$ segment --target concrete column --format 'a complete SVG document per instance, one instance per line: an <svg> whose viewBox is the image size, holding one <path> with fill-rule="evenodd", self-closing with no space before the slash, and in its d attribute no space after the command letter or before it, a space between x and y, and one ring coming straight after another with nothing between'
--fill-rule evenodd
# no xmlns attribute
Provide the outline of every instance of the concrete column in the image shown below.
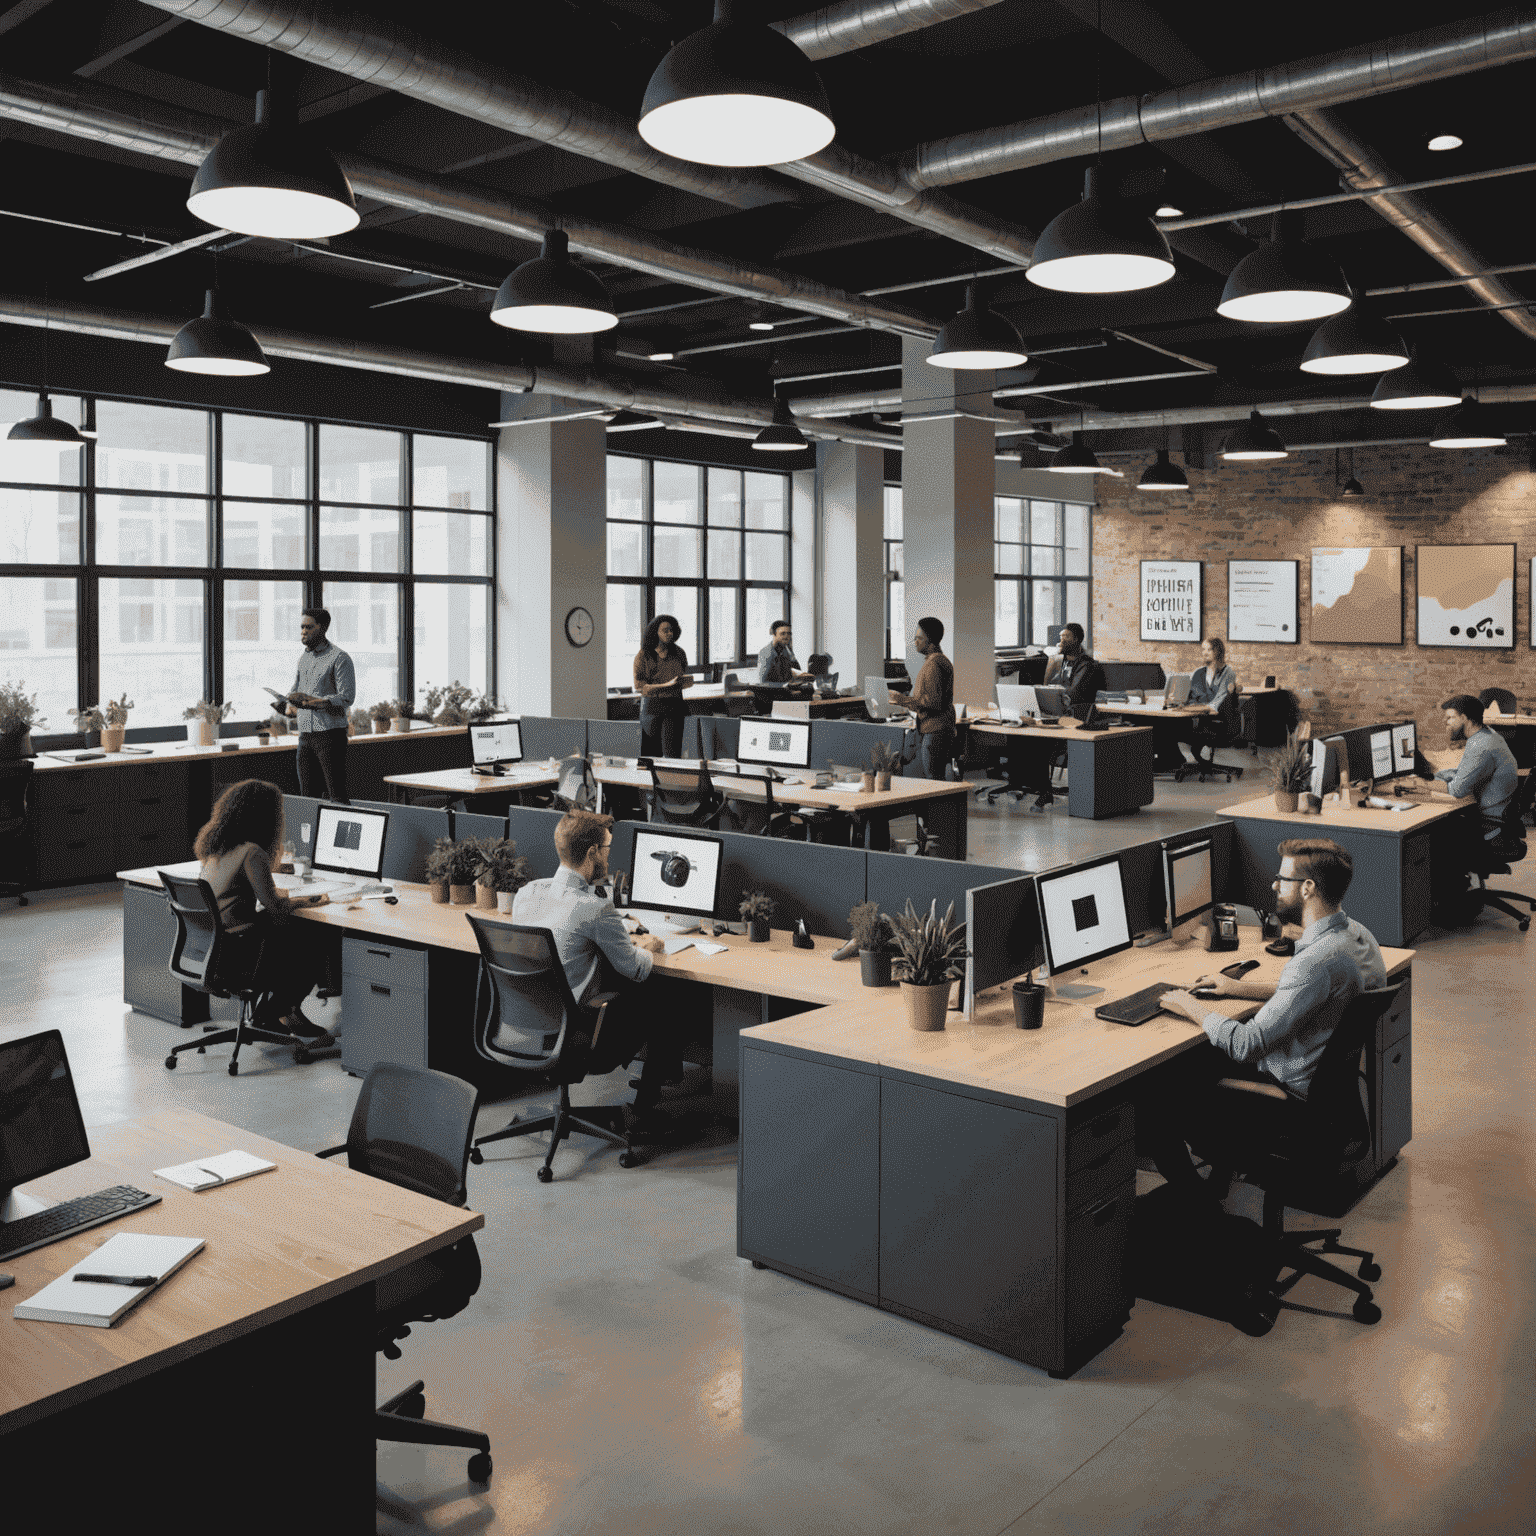
<svg viewBox="0 0 1536 1536"><path fill-rule="evenodd" d="M789 617L796 639L796 655L803 664L812 652L823 649L817 595L821 574L817 565L818 525L815 470L798 470L791 473L791 578ZM750 658L766 642L767 636L747 635L747 647Z"/></svg>
<svg viewBox="0 0 1536 1536"><path fill-rule="evenodd" d="M862 687L864 677L882 675L884 655L883 493L884 451L880 448L821 441L817 448L822 497L822 599L819 649L831 653L842 686Z"/></svg>
<svg viewBox="0 0 1536 1536"><path fill-rule="evenodd" d="M908 667L915 679L920 660L909 644L917 619L932 614L947 627L943 645L955 668L955 699L976 706L992 700L994 679L994 603L993 580L995 429L991 422L953 418L905 423L903 429L903 548ZM994 374L941 370L926 363L932 344L919 338L903 339L903 409L907 413L963 409L990 414Z"/></svg>
<svg viewBox="0 0 1536 1536"><path fill-rule="evenodd" d="M497 621L498 685L501 699L516 713L606 718L606 488L605 427L601 418L501 428L497 451L498 500ZM508 421L585 409L581 403L547 395L502 394L500 420ZM590 642L575 647L567 637L566 618L575 606L589 611L594 628Z"/></svg>

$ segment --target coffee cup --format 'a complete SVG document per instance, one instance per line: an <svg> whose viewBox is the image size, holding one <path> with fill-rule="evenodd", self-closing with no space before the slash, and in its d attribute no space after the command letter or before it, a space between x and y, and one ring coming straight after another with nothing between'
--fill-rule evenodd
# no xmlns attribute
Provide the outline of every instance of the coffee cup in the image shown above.
<svg viewBox="0 0 1536 1536"><path fill-rule="evenodd" d="M1046 987L1030 982L1014 983L1012 991L1016 1027L1022 1029L1039 1029L1042 1025Z"/></svg>

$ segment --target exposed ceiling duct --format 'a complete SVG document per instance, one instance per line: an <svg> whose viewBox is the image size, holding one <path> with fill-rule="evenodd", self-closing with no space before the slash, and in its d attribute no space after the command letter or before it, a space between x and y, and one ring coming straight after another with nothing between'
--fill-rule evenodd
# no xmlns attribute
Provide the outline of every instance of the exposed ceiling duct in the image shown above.
<svg viewBox="0 0 1536 1536"><path fill-rule="evenodd" d="M917 146L894 161L902 179L915 188L945 186L1099 152L1101 118L1103 153L1287 114L1304 112L1536 57L1536 11L1506 10L1299 61L1218 77L1141 96L1126 96L1033 119L952 136Z"/></svg>
<svg viewBox="0 0 1536 1536"><path fill-rule="evenodd" d="M878 298L863 298L789 272L675 244L646 231L566 215L541 202L493 192L453 178L342 152L336 155L358 195L419 213L456 221L536 244L549 227L564 228L574 249L583 255L731 296L764 301L867 328L923 337L936 336L939 325L904 307ZM192 165L201 162L228 124L158 104L151 112L133 98L91 84L54 85L0 76L0 116L50 131L104 143L142 155Z"/></svg>
<svg viewBox="0 0 1536 1536"><path fill-rule="evenodd" d="M769 25L789 38L813 61L854 51L998 4L1001 0L844 0L840 3Z"/></svg>

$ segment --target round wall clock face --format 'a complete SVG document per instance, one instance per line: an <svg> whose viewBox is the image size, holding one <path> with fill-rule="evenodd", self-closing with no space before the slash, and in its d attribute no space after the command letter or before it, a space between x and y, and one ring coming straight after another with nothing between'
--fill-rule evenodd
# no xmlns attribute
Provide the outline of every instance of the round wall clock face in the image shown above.
<svg viewBox="0 0 1536 1536"><path fill-rule="evenodd" d="M582 647L588 644L594 636L595 626L592 615L585 607L577 606L571 609L565 618L565 629L569 643L577 647Z"/></svg>

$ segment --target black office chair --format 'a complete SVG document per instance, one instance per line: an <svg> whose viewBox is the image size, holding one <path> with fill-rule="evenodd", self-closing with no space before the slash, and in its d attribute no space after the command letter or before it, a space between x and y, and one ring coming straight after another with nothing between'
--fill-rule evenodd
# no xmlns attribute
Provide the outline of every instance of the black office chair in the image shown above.
<svg viewBox="0 0 1536 1536"><path fill-rule="evenodd" d="M1197 761L1193 764L1185 764L1175 771L1175 781L1182 782L1193 775L1203 783L1220 773L1227 782L1243 776L1244 768L1215 761L1214 752L1221 748L1231 748L1242 744L1240 695L1230 691L1220 704L1217 715L1196 719L1194 723L1193 746Z"/></svg>
<svg viewBox="0 0 1536 1536"><path fill-rule="evenodd" d="M322 1159L346 1152L350 1169L459 1207L467 1205L466 1168L478 1105L478 1090L461 1079L440 1072L389 1062L376 1062L361 1085L345 1144L318 1152ZM393 1360L401 1357L398 1341L410 1335L410 1325L454 1316L466 1307L481 1285L481 1262L472 1236L448 1246L375 1281L375 1350ZM419 1379L374 1410L375 1439L407 1443L465 1447L476 1451L467 1464L471 1482L488 1483L494 1470L486 1433L425 1419L425 1383Z"/></svg>
<svg viewBox="0 0 1536 1536"><path fill-rule="evenodd" d="M617 993L599 993L582 1005L573 998L550 929L488 921L466 914L482 956L472 1032L476 1050L485 1060L526 1073L553 1077L560 1091L557 1111L525 1121L516 1115L503 1130L476 1139L468 1155L476 1165L484 1161L480 1148L492 1142L551 1131L549 1150L536 1176L543 1184L553 1181L552 1160L562 1141L576 1131L621 1147L620 1167L633 1168L638 1161L626 1132L624 1106L571 1107L569 1088L590 1073L606 1073L629 1059L603 1041L603 1027Z"/></svg>
<svg viewBox="0 0 1536 1536"><path fill-rule="evenodd" d="M1364 1324L1376 1323L1382 1315L1366 1282L1381 1278L1371 1252L1341 1246L1342 1228L1286 1231L1284 1224L1286 1206L1307 1210L1335 1208L1338 1188L1370 1148L1370 1130L1362 1099L1362 1052L1400 989L1389 987L1360 994L1350 1002L1326 1045L1304 1100L1270 1084L1238 1079L1223 1079L1212 1098L1209 1117L1197 1128L1191 1143L1212 1165L1211 1185L1216 1194L1224 1193L1234 1173L1264 1189L1263 1223L1266 1273L1254 1277L1253 1298L1259 1313L1257 1332L1267 1331L1278 1312L1282 1297L1308 1272L1354 1292L1353 1317ZM1326 1253L1358 1258L1357 1279L1326 1260Z"/></svg>
<svg viewBox="0 0 1536 1536"><path fill-rule="evenodd" d="M0 761L0 869L10 869L13 874L0 877L0 893L16 895L20 906L28 905L26 892L32 885L33 852L30 830L31 789L34 764L29 758Z"/></svg>
<svg viewBox="0 0 1536 1536"><path fill-rule="evenodd" d="M1470 893L1478 913L1491 907L1516 920L1520 933L1529 930L1532 912L1536 912L1536 899L1518 892L1490 888L1486 883L1489 876L1511 874L1511 866L1527 857L1524 816L1536 791L1536 774L1527 774L1521 782L1519 793L1502 819L1495 821L1486 818L1481 821L1480 836L1469 857L1469 873L1476 883ZM1523 903L1528 910L1523 912L1512 903ZM1498 834L1490 839L1486 834L1495 830Z"/></svg>
<svg viewBox="0 0 1536 1536"><path fill-rule="evenodd" d="M650 799L650 821L672 825L715 829L726 801L713 785L706 762L700 758L696 770L651 765L652 793Z"/></svg>
<svg viewBox="0 0 1536 1536"><path fill-rule="evenodd" d="M257 946L254 958L243 954L237 963L230 958L221 913L211 887L203 878L182 876L159 870L159 877L168 894L170 908L177 921L177 934L169 961L170 974L185 986L219 999L237 998L240 1004L238 1022L232 1030L206 1026L202 1037L173 1046L164 1063L167 1069L176 1069L178 1054L191 1049L202 1055L209 1046L233 1043L234 1049L228 1067L229 1076L238 1076L241 1045L256 1042L294 1046L296 1057L305 1049L292 1035L258 1027L251 1022L253 1007L268 992L261 980L264 942ZM339 1055L340 1047L328 1047L314 1055Z"/></svg>
<svg viewBox="0 0 1536 1536"><path fill-rule="evenodd" d="M1485 708L1491 704L1496 704L1502 714L1511 715L1520 713L1515 694L1506 688L1491 687L1483 690L1479 695L1479 700Z"/></svg>
<svg viewBox="0 0 1536 1536"><path fill-rule="evenodd" d="M731 821L730 830L755 835L786 838L798 836L805 841L817 840L814 834L830 827L841 818L840 813L820 808L775 806L773 779L754 777L754 782L761 784L764 792L763 800L727 797L722 811Z"/></svg>

